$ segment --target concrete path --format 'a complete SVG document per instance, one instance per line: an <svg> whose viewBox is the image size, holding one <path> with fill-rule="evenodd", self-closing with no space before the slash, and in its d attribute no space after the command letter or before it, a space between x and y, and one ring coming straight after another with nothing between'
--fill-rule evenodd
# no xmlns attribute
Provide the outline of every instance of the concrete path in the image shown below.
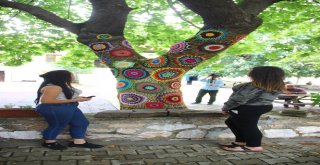
<svg viewBox="0 0 320 165"><path fill-rule="evenodd" d="M115 86L112 86L112 84L106 84L103 86L97 85L97 86L82 84L74 86L83 91L83 96L90 95L96 95L91 101L87 102L80 102L80 108L86 113L96 113L101 111L112 110L119 110L120 105L117 99L117 92ZM6 105L13 105L16 107L29 105L35 107L34 100L36 97L36 91L39 86L39 82L2 82L0 85L0 107L4 107ZM209 95L204 95L202 104L194 105L190 103L194 102L194 101L201 86L201 82L196 82L191 85L185 85L185 83L182 85L181 90L183 94L184 101L189 109L200 110L219 110L223 104L228 98L232 92L230 88L222 88L217 95L216 100L213 105L208 106L207 103L209 99Z"/></svg>
<svg viewBox="0 0 320 165"><path fill-rule="evenodd" d="M176 164L191 165L281 165L316 165L320 164L320 144L319 139L311 139L269 140L264 140L264 145L265 151L260 153L255 153L251 152L243 153L230 152L222 150L219 145L220 141L161 141L157 140L151 141L121 141L95 142L106 146L100 149L90 149L72 148L62 151L56 151L47 149L41 147L38 141L17 140L9 140L5 141L0 139L0 165L172 165Z"/></svg>
<svg viewBox="0 0 320 165"><path fill-rule="evenodd" d="M83 91L83 96L89 95L93 95L97 96L88 102L84 102L80 103L80 107L84 113L95 113L108 110L119 110L119 102L117 98L117 92L115 87L111 84L107 84L94 86L89 84L83 84L74 86ZM10 104L16 107L29 105L35 107L34 100L36 97L36 91L39 86L39 82L0 82L0 108ZM181 89L183 93L183 98L186 105L189 109L196 110L205 110L220 111L223 104L228 99L232 92L231 88L221 88L218 93L215 102L211 105L207 105L207 101L210 99L208 94L204 96L201 104L190 104L194 102L198 92L201 87L201 82L195 82L191 85L186 85L183 81ZM307 106L302 109L308 110L315 109L320 112L320 107L313 107ZM275 109L282 109L282 105L275 103L274 105Z"/></svg>

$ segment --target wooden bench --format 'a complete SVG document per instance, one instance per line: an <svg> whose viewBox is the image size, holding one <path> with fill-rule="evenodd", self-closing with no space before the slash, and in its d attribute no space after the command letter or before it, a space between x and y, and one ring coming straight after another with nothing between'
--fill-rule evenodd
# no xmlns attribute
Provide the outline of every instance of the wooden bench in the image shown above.
<svg viewBox="0 0 320 165"><path fill-rule="evenodd" d="M279 103L285 105L292 105L295 107L293 108L299 110L301 106L302 107L308 105L312 106L312 107L316 106L312 103L308 102L309 103L303 103L305 102L301 103L288 102L281 100L277 100L279 99L272 101L275 103Z"/></svg>

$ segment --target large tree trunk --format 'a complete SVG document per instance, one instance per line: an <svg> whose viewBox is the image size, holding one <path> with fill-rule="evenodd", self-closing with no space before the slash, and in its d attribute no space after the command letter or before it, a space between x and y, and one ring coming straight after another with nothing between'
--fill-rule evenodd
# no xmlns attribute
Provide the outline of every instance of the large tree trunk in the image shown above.
<svg viewBox="0 0 320 165"><path fill-rule="evenodd" d="M187 109L184 105L180 88L182 76L188 71L201 63L223 51L247 35L261 25L262 21L256 16L267 7L280 0L244 0L239 4L235 4L233 0L178 0L183 4L194 12L202 17L204 21L204 27L194 36L187 40L174 44L167 53L154 59L147 59L135 52L123 35L123 33L128 14L131 9L127 5L125 0L90 0L93 7L93 11L89 20L81 24L73 24L60 18L51 19L53 14L36 7L37 12L33 12L29 10L30 6L12 2L0 0L0 6L11 7L26 11L34 15L40 19L50 22L55 25L66 29L78 35L78 41L90 47L99 58L101 62L110 67L117 81L118 96L121 110L136 109Z"/></svg>

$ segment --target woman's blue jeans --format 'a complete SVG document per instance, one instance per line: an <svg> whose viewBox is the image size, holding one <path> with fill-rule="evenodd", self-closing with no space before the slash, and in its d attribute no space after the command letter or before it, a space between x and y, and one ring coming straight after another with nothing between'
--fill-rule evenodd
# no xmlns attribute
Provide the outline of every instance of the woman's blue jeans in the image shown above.
<svg viewBox="0 0 320 165"><path fill-rule="evenodd" d="M85 135L89 122L86 118L82 112L78 107L78 103L66 103L64 104L40 104L36 107L36 111L42 116L44 117L48 124L48 127L42 132L44 140L55 140L58 135L64 130L64 128L70 125L70 127L69 131L72 138L77 139L81 139L85 138Z"/></svg>

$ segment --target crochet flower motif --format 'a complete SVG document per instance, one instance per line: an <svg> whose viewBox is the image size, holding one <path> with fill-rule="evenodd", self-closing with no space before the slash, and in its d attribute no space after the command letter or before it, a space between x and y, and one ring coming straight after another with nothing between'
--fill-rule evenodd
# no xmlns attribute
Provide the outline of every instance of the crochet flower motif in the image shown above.
<svg viewBox="0 0 320 165"><path fill-rule="evenodd" d="M122 104L133 105L140 104L146 101L147 100L147 96L146 98L145 96L133 93L120 93L119 98L119 99Z"/></svg>
<svg viewBox="0 0 320 165"><path fill-rule="evenodd" d="M165 56L162 56L158 57L154 59L147 60L147 61L143 63L143 67L144 66L148 68L160 68L166 66L168 63L168 58Z"/></svg>
<svg viewBox="0 0 320 165"><path fill-rule="evenodd" d="M111 71L114 76L117 77L119 75L119 71L115 68L110 68Z"/></svg>
<svg viewBox="0 0 320 165"><path fill-rule="evenodd" d="M145 102L145 107L151 109L163 109L165 105L163 104L165 103L159 102L147 102L146 104Z"/></svg>
<svg viewBox="0 0 320 165"><path fill-rule="evenodd" d="M226 49L227 46L223 44L219 43L205 43L203 44L199 46L198 45L198 49L199 51L212 52L222 51L222 50Z"/></svg>
<svg viewBox="0 0 320 165"><path fill-rule="evenodd" d="M200 30L195 36L197 40L203 42L218 41L223 39L227 36L227 32L223 31L224 30L212 29L208 29L204 30Z"/></svg>
<svg viewBox="0 0 320 165"><path fill-rule="evenodd" d="M136 88L137 91L147 93L153 94L155 93L159 93L163 91L163 87L161 85L153 83L138 83L135 88Z"/></svg>
<svg viewBox="0 0 320 165"><path fill-rule="evenodd" d="M169 81L180 78L185 72L185 70L180 68L162 68L157 70L152 73L152 78L158 81Z"/></svg>
<svg viewBox="0 0 320 165"><path fill-rule="evenodd" d="M183 104L183 100L181 94L174 92L166 92L168 93L164 93L159 96L158 97L157 99L162 102L166 104L177 106L181 105Z"/></svg>
<svg viewBox="0 0 320 165"><path fill-rule="evenodd" d="M111 39L112 37L112 35L108 34L98 34L97 37L97 39Z"/></svg>
<svg viewBox="0 0 320 165"><path fill-rule="evenodd" d="M89 46L93 51L98 52L104 52L112 50L113 48L112 44L108 42L94 42L96 43L91 43Z"/></svg>
<svg viewBox="0 0 320 165"><path fill-rule="evenodd" d="M195 66L200 63L204 61L204 58L199 56L185 55L181 55L182 56L178 56L176 59L175 57L175 63L179 65L180 66Z"/></svg>
<svg viewBox="0 0 320 165"><path fill-rule="evenodd" d="M178 89L182 86L181 85L180 81L173 81L175 82L170 82L169 85L170 88L174 89Z"/></svg>
<svg viewBox="0 0 320 165"><path fill-rule="evenodd" d="M120 49L114 49L109 52L110 56L113 56L119 58L133 57L134 55L134 53L130 50L122 48L118 48Z"/></svg>
<svg viewBox="0 0 320 165"><path fill-rule="evenodd" d="M125 79L119 79L117 83L117 90L120 91L126 90L130 88L131 88L132 84L133 83L129 80Z"/></svg>
<svg viewBox="0 0 320 165"><path fill-rule="evenodd" d="M130 43L126 40L122 40L121 42L120 40L120 45L124 47L129 49L133 49Z"/></svg>
<svg viewBox="0 0 320 165"><path fill-rule="evenodd" d="M189 43L190 42L182 41L184 42L180 42L175 44L170 48L169 53L176 53L183 52L183 51L191 49L191 47Z"/></svg>
<svg viewBox="0 0 320 165"><path fill-rule="evenodd" d="M124 76L129 79L134 79L136 80L143 79L149 76L149 72L142 68L128 68L130 69L126 69L122 71L123 76Z"/></svg>
<svg viewBox="0 0 320 165"><path fill-rule="evenodd" d="M117 68L129 68L134 66L135 64L136 63L125 61L117 61L113 63L113 66Z"/></svg>

